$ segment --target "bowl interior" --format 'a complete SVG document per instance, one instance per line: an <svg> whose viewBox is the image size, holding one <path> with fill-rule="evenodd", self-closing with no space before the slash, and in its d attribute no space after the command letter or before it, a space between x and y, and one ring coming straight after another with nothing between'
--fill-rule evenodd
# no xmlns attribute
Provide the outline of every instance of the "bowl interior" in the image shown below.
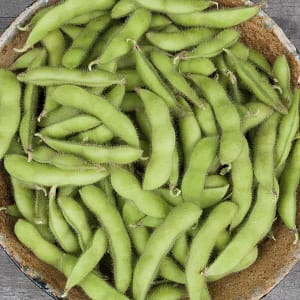
<svg viewBox="0 0 300 300"><path fill-rule="evenodd" d="M260 256L256 263L248 269L242 272L230 276L217 282L210 284L210 289L212 294L212 298L216 300L245 299L258 299L269 292L291 269L299 259L299 245L293 245L294 235L281 224L277 219L272 230L276 240L266 239L260 244ZM13 227L16 220L4 214L0 214L0 231L1 243L3 247L18 264L23 271L32 278L40 280L47 283L47 286L53 295L61 295L65 283L65 279L63 275L52 268L36 259L29 250L24 247L16 238L13 233ZM238 27L241 32L243 41L248 45L264 54L271 63L276 57L282 54L287 54L292 70L292 75L293 84L295 85L299 76L299 65L295 57L295 53L288 52L286 46L282 42L269 19L263 16L259 16ZM8 67L18 56L13 50L14 47L21 48L25 41L26 37L26 33L19 33L0 50L0 67ZM9 179L1 165L0 172L0 207L13 203ZM242 0L219 0L218 2L224 6L230 7L244 4ZM70 299L88 299L80 289L75 289L70 292ZM298 227L300 225L300 210L299 208L297 218ZM300 207L300 196L298 192L298 206ZM58 1L48 1L52 4Z"/></svg>

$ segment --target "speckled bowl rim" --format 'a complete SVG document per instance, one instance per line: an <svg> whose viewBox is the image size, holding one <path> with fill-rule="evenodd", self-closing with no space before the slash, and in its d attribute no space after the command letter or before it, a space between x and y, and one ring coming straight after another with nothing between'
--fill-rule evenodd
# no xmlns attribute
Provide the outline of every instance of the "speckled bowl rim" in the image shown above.
<svg viewBox="0 0 300 300"><path fill-rule="evenodd" d="M0 51L5 47L7 43L14 39L18 30L16 26L26 24L35 13L42 8L50 4L50 0L37 0L25 9L7 28L0 37ZM268 14L263 11L261 11L259 15L263 18L268 27L270 27L287 50L289 52L293 55L298 63L299 69L300 71L300 53L297 49L289 39L284 32L272 18ZM46 283L30 275L22 265L18 263L16 259L6 251L4 243L0 238L0 245L1 247L11 260L18 268L28 278L38 287L51 297L56 300L60 300L61 298L56 297L49 288ZM277 281L261 294L256 296L251 300L256 300L261 299L265 296L279 284L290 272L296 264L300 259L299 251L298 246L294 254L297 259L290 264L286 266L285 273L284 271L281 277L277 277ZM248 0L242 0L247 5L253 5L253 2Z"/></svg>

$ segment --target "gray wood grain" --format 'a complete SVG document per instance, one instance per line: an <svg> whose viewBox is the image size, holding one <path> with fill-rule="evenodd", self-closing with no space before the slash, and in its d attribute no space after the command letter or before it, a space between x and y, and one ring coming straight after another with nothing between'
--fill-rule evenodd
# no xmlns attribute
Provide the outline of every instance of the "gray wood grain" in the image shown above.
<svg viewBox="0 0 300 300"><path fill-rule="evenodd" d="M2 250L0 250L0 282L1 300L41 300L52 299L40 290L20 272L17 268L8 258ZM299 20L300 16L300 9L299 0L269 0L269 4L266 10L284 30L289 38L291 39L298 49L300 49L300 24ZM300 262L294 269L265 299L268 300L300 300ZM0 0L0 31L4 30L15 16L17 16L26 6L30 5L33 1L27 0Z"/></svg>

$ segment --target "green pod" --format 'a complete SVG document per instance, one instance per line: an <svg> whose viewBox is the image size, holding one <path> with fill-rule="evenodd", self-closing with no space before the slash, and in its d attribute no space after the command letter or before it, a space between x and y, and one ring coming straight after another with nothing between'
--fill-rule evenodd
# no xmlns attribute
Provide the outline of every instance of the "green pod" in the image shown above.
<svg viewBox="0 0 300 300"><path fill-rule="evenodd" d="M146 139L146 140L150 142L152 133L150 124L146 114L145 109L137 109L135 113L135 118L139 129ZM140 98L139 96L139 101L143 103Z"/></svg>
<svg viewBox="0 0 300 300"><path fill-rule="evenodd" d="M76 68L82 64L88 55L90 50L95 42L99 34L106 29L109 24L111 20L110 15L104 15L93 20L83 29L73 42L71 46L64 54L62 61L63 66L67 68L72 69Z"/></svg>
<svg viewBox="0 0 300 300"><path fill-rule="evenodd" d="M122 75L125 78L126 82L126 91L131 92L129 91L134 91L135 89L140 88L144 86L144 84L142 80L138 74L136 70L132 69L123 69L117 72Z"/></svg>
<svg viewBox="0 0 300 300"><path fill-rule="evenodd" d="M181 160L178 149L178 144L177 146L175 142L175 149L172 158L172 166L170 176L168 180L170 192L171 191L175 193L176 193L177 189L178 181L179 183L181 164Z"/></svg>
<svg viewBox="0 0 300 300"><path fill-rule="evenodd" d="M164 32L167 32L165 33L170 32L179 32L180 30L178 27L173 24L172 24L170 25L169 25L164 28Z"/></svg>
<svg viewBox="0 0 300 300"><path fill-rule="evenodd" d="M245 44L241 42L237 42L235 45L230 48L230 51L237 57L238 57L244 61L247 61L249 57L250 53L250 50Z"/></svg>
<svg viewBox="0 0 300 300"><path fill-rule="evenodd" d="M21 117L20 100L21 102L21 84L17 81L15 76L12 72L0 69L0 79L1 83L0 92L0 108L3 113L0 120L1 129L0 130L1 141L0 146L0 159L2 159L5 154L8 150L12 140L17 131Z"/></svg>
<svg viewBox="0 0 300 300"><path fill-rule="evenodd" d="M120 108L122 112L131 112L143 108L143 104L139 97L136 93L131 93L131 92L125 94L123 101Z"/></svg>
<svg viewBox="0 0 300 300"><path fill-rule="evenodd" d="M160 77L158 73L139 47L136 45L134 48L135 57L136 61L136 69L139 75L146 86L152 91L160 96L167 104L172 110L178 110L178 105L175 96L172 91L168 88Z"/></svg>
<svg viewBox="0 0 300 300"><path fill-rule="evenodd" d="M260 10L260 6L258 5L256 6L247 7L243 6L235 8L219 9L201 12L195 12L187 14L182 13L178 14L178 11L171 14L169 16L174 23L184 26L203 26L213 28L219 28L219 29L232 27L240 24L252 18L258 14Z"/></svg>
<svg viewBox="0 0 300 300"><path fill-rule="evenodd" d="M173 206L177 206L179 204L183 202L183 199L181 195L173 195L172 191L169 189L162 188L157 190L158 195L164 199L167 203Z"/></svg>
<svg viewBox="0 0 300 300"><path fill-rule="evenodd" d="M275 60L273 67L273 73L276 80L277 80L282 92L283 101L289 105L291 104L292 100L291 81L291 71L288 60L287 59L285 55L282 55Z"/></svg>
<svg viewBox="0 0 300 300"><path fill-rule="evenodd" d="M185 289L171 284L163 284L153 288L149 293L146 299L149 300L182 300L186 293Z"/></svg>
<svg viewBox="0 0 300 300"><path fill-rule="evenodd" d="M13 217L18 218L18 219L23 217L16 204L12 205L10 205L5 208L6 211L9 216Z"/></svg>
<svg viewBox="0 0 300 300"><path fill-rule="evenodd" d="M236 30L232 29L226 29L218 34L213 38L207 41L202 42L199 46L192 50L188 52L179 54L177 57L184 60L199 58L211 58L216 56L220 54L224 51L224 49L228 48L232 46L237 42L240 37L240 33Z"/></svg>
<svg viewBox="0 0 300 300"><path fill-rule="evenodd" d="M161 29L165 28L173 23L172 22L169 18L161 14L152 14L152 16L150 26L151 29Z"/></svg>
<svg viewBox="0 0 300 300"><path fill-rule="evenodd" d="M105 47L102 53L99 58L90 64L90 67L95 64L105 64L109 62L125 55L129 53L132 47L132 46L129 40L138 41L148 29L150 25L151 19L151 13L143 8L139 8L134 11L126 23L122 27L110 40ZM136 26L137 23L140 26Z"/></svg>
<svg viewBox="0 0 300 300"><path fill-rule="evenodd" d="M122 216L126 226L133 245L134 249L138 255L142 254L144 250L144 248L149 238L150 234L147 228L142 226L136 226L136 225L144 216L144 214L139 210L130 201L126 201L122 209Z"/></svg>
<svg viewBox="0 0 300 300"><path fill-rule="evenodd" d="M211 188L215 188L225 186L229 184L229 182L227 178L223 176L219 175L210 175L206 177L205 184L205 188L209 189Z"/></svg>
<svg viewBox="0 0 300 300"><path fill-rule="evenodd" d="M206 58L196 58L198 59L193 59L182 61L179 62L178 68L181 73L187 73L198 74L208 76L212 75L216 70L216 68L212 61Z"/></svg>
<svg viewBox="0 0 300 300"><path fill-rule="evenodd" d="M173 248L172 249L172 254L176 260L178 262L183 266L185 266L187 260L189 249L188 237L187 234L184 234L179 237L178 238L175 243Z"/></svg>
<svg viewBox="0 0 300 300"><path fill-rule="evenodd" d="M56 109L46 114L43 118L39 119L38 118L39 126L44 127L45 127L64 121L80 114L81 112L78 110L74 108L66 106L61 106Z"/></svg>
<svg viewBox="0 0 300 300"><path fill-rule="evenodd" d="M193 150L195 146L201 138L202 136L201 130L197 121L196 117L194 113L191 109L189 105L183 98L179 98L180 103L188 110L190 110L190 111L179 117L178 121L179 125L179 129L181 142L183 152L185 169L188 167L191 155Z"/></svg>
<svg viewBox="0 0 300 300"><path fill-rule="evenodd" d="M7 154L14 154L23 155L24 153L24 151L21 144L20 145L19 138L16 136L14 136L10 144L9 148L6 153Z"/></svg>
<svg viewBox="0 0 300 300"><path fill-rule="evenodd" d="M98 127L82 132L71 138L71 140L77 142L81 143L85 143L104 144L110 142L114 137L114 135L111 130L109 130L106 126L102 125L98 126Z"/></svg>
<svg viewBox="0 0 300 300"><path fill-rule="evenodd" d="M230 59L234 66L238 75L241 80L247 87L257 98L257 99L266 104L272 107L280 113L287 114L287 109L282 103L278 95L274 89L268 81L263 77L259 73L256 69L251 63L243 61L236 57L228 50L226 50L227 54L227 58Z"/></svg>
<svg viewBox="0 0 300 300"><path fill-rule="evenodd" d="M77 235L79 244L82 251L86 251L90 245L93 236L92 231L88 222L88 220L84 210L79 203L72 198L65 196L61 196L63 197L58 197L57 201L62 213L64 217L67 222L75 232Z"/></svg>
<svg viewBox="0 0 300 300"><path fill-rule="evenodd" d="M218 139L214 137L209 137L201 140L196 144L192 152L188 167L183 177L182 184L181 188L184 201L193 202L197 204L201 202L201 195L204 189L205 180L208 169L211 164L215 158L217 154L219 143Z"/></svg>
<svg viewBox="0 0 300 300"><path fill-rule="evenodd" d="M203 133L206 137L214 136L218 136L218 131L214 113L211 106L204 100L202 100L203 105L203 109L196 107L194 109L195 116Z"/></svg>
<svg viewBox="0 0 300 300"><path fill-rule="evenodd" d="M239 206L238 210L235 216L232 221L230 229L232 230L242 223L248 212L251 206L252 202L253 175L253 168L250 156L250 152L248 143L245 137L243 141L243 145L242 150L240 154L236 160L232 164L231 173L232 189L232 193L231 200Z"/></svg>
<svg viewBox="0 0 300 300"><path fill-rule="evenodd" d="M114 135L119 137L129 144L135 147L139 147L139 141L136 130L130 119L125 115L119 111L110 103L105 99L101 97L97 97L78 87L72 86L67 85L56 88L54 95L56 101L63 105L70 106L86 113L94 116L103 122L104 125L113 132Z"/></svg>
<svg viewBox="0 0 300 300"><path fill-rule="evenodd" d="M237 107L239 111L241 118L241 124L242 132L246 133L247 132L252 129L258 126L271 116L274 111L272 107L266 105L260 102L249 102L244 105L240 106Z"/></svg>
<svg viewBox="0 0 300 300"><path fill-rule="evenodd" d="M146 114L150 124L151 130L151 152L149 161L146 168L143 183L143 190L152 190L160 187L167 182L171 174L172 168L172 163L176 140L175 131L173 127L169 109L167 105L160 97L149 91L140 89L138 90L138 94L141 98L144 104Z"/></svg>
<svg viewBox="0 0 300 300"><path fill-rule="evenodd" d="M111 17L114 19L117 19L122 18L127 16L131 13L138 8L138 6L135 1L131 0L121 0L117 2L112 9L111 13Z"/></svg>
<svg viewBox="0 0 300 300"><path fill-rule="evenodd" d="M44 191L40 190L36 190L35 193L35 197L34 216L34 222L35 224L44 225L48 225L49 220L48 213L48 206L49 202L46 196Z"/></svg>
<svg viewBox="0 0 300 300"><path fill-rule="evenodd" d="M116 208L107 198L102 190L93 186L88 186L80 189L80 194L83 201L89 210L93 212L104 229L107 235L109 242L111 253L114 263L114 279L116 287L120 292L125 293L129 286L131 281L132 274L131 255L132 257L130 240L121 216Z"/></svg>
<svg viewBox="0 0 300 300"><path fill-rule="evenodd" d="M58 197L75 197L78 192L78 187L74 186L67 186L63 187L60 187L58 190Z"/></svg>
<svg viewBox="0 0 300 300"><path fill-rule="evenodd" d="M74 70L71 70L60 67L39 67L18 75L18 81L29 83L40 86L53 86L66 84L70 84L88 87L108 87L112 85L119 84L123 84L124 79L120 75L105 71L101 70L97 70L89 72L86 72L78 69ZM56 100L54 95L52 93L52 97Z"/></svg>
<svg viewBox="0 0 300 300"><path fill-rule="evenodd" d="M78 259L75 257L66 254L57 247L51 243L47 242L31 224L23 220L18 220L15 226L14 231L17 237L21 242L23 244L33 252L36 257L45 263L57 269L67 277L69 277ZM107 299L122 300L129 300L129 299L110 286L106 281L93 272L91 272L78 284L89 297L94 300L103 300Z"/></svg>
<svg viewBox="0 0 300 300"><path fill-rule="evenodd" d="M249 61L254 64L257 68L269 75L273 74L272 73L272 69L269 63L265 57L264 55L263 55L259 52L253 49L250 49L249 52Z"/></svg>
<svg viewBox="0 0 300 300"><path fill-rule="evenodd" d="M291 230L296 231L296 209L297 198L296 194L300 179L300 169L299 160L300 146L300 142L298 139L294 145L290 157L282 174L280 177L280 196L278 208L278 212L284 224Z"/></svg>
<svg viewBox="0 0 300 300"><path fill-rule="evenodd" d="M57 204L56 192L56 188L54 185L49 192L49 226L55 238L64 251L68 253L76 253L80 252L80 249L77 237L65 219Z"/></svg>
<svg viewBox="0 0 300 300"><path fill-rule="evenodd" d="M40 94L40 91L38 87L32 84L27 84L25 88L23 100L23 115L20 123L19 134L23 149L27 153L31 152L32 150L33 137L37 126L36 115L38 107L38 102ZM47 57L47 52L44 50L33 62L27 70L30 70L45 64Z"/></svg>
<svg viewBox="0 0 300 300"><path fill-rule="evenodd" d="M232 239L229 244L216 259L206 270L206 276L208 280L217 276L222 276L230 273L253 248L267 235L271 228L275 217L279 190L276 186L276 193L269 189L264 188L262 185L258 185L256 201L250 214L245 223Z"/></svg>
<svg viewBox="0 0 300 300"><path fill-rule="evenodd" d="M114 189L120 196L133 202L140 211L147 215L157 218L164 218L169 212L169 207L167 203L158 195L155 192L143 190L137 178L127 170L117 167L113 167L111 170L111 182Z"/></svg>
<svg viewBox="0 0 300 300"><path fill-rule="evenodd" d="M95 19L106 14L107 12L104 10L97 10L82 14L74 18L67 22L67 24L76 25L83 25L88 24L94 20Z"/></svg>
<svg viewBox="0 0 300 300"><path fill-rule="evenodd" d="M74 25L64 25L60 28L63 33L64 33L70 38L74 41L81 33L83 29L81 27Z"/></svg>
<svg viewBox="0 0 300 300"><path fill-rule="evenodd" d="M211 211L206 219L193 239L187 261L186 266L187 287L189 296L192 299L201 299L202 287L199 283L201 279L200 276L207 266L209 259L214 248L218 237L226 228L231 222L237 210L237 206L231 202L223 202L217 206Z"/></svg>
<svg viewBox="0 0 300 300"><path fill-rule="evenodd" d="M125 95L126 89L124 85L118 85L114 87L105 95L105 96L110 103L116 108L119 109L122 104L123 100Z"/></svg>
<svg viewBox="0 0 300 300"><path fill-rule="evenodd" d="M139 220L137 226L142 226L150 228L155 228L159 226L164 220L163 218L155 218L150 216L146 216Z"/></svg>
<svg viewBox="0 0 300 300"><path fill-rule="evenodd" d="M150 288L151 284L157 273L160 263L174 244L177 237L187 231L193 224L197 222L201 214L201 210L195 205L191 203L183 203L172 210L165 220L152 234L148 242L147 243L143 253L138 260L134 271L133 280L133 295L135 299L140 300L145 299L147 293Z"/></svg>
<svg viewBox="0 0 300 300"><path fill-rule="evenodd" d="M66 292L76 285L78 285L97 265L107 251L107 239L103 230L100 228L96 230L96 231L88 247L78 259L69 277L65 286L65 290Z"/></svg>
<svg viewBox="0 0 300 300"><path fill-rule="evenodd" d="M232 273L237 273L242 271L248 268L252 265L254 264L258 257L258 248L256 245L240 262L237 266L232 269L229 274L225 274L218 277L218 276L215 277L211 276L209 280L210 282L219 280L227 276Z"/></svg>
<svg viewBox="0 0 300 300"><path fill-rule="evenodd" d="M275 165L275 154L274 150L276 143L277 134L277 130L280 120L280 114L275 112L272 116L263 123L260 126L256 132L256 135L254 139L254 152L253 157L254 174L257 181L266 188L272 190L274 185Z"/></svg>
<svg viewBox="0 0 300 300"><path fill-rule="evenodd" d="M72 154L81 157L89 162L96 164L107 163L111 163L126 164L131 163L141 158L142 154L142 150L128 146L118 146L110 147L106 146L89 144L84 144L68 141L54 139L42 136L40 136L43 141L50 147L58 152Z"/></svg>
<svg viewBox="0 0 300 300"><path fill-rule="evenodd" d="M288 114L283 117L280 122L278 135L275 147L275 157L276 171L278 175L280 175L291 150L293 141L299 129L299 106L300 90L297 89L292 99L292 103Z"/></svg>
<svg viewBox="0 0 300 300"><path fill-rule="evenodd" d="M13 71L15 71L23 69L27 69L37 57L42 54L43 50L42 48L34 48L32 49L16 59L14 63L10 66L10 70Z"/></svg>
<svg viewBox="0 0 300 300"><path fill-rule="evenodd" d="M172 87L180 93L186 96L188 100L198 107L203 108L201 101L195 91L178 71L172 61L166 53L159 51L153 51L151 54L151 59L154 65L167 80L172 86Z"/></svg>
<svg viewBox="0 0 300 300"><path fill-rule="evenodd" d="M35 201L34 192L31 190L25 187L22 182L19 181L14 178L11 178L11 180L13 188L14 199L16 204L16 206L22 217L34 225L43 237L49 241L53 242L55 240L48 226L48 224L36 224L35 219Z"/></svg>
<svg viewBox="0 0 300 300"><path fill-rule="evenodd" d="M190 77L200 89L205 97L209 102L213 109L220 128L222 133L219 156L221 164L230 164L237 158L241 151L243 142L243 137L242 133L240 129L241 125L239 124L241 123L239 114L236 108L229 98L222 86L218 83L212 79L205 77L201 75L191 75Z"/></svg>
<svg viewBox="0 0 300 300"><path fill-rule="evenodd" d="M176 13L179 11L182 13L191 13L196 11L200 11L204 10L214 4L212 1L192 0L188 0L183 3L181 0L154 0L150 2L146 0L135 0L135 2L144 7L152 11L156 11L164 13Z"/></svg>
<svg viewBox="0 0 300 300"><path fill-rule="evenodd" d="M219 253L220 252L223 251L229 243L231 239L231 235L230 235L229 231L225 230L219 234L216 241L215 247Z"/></svg>
<svg viewBox="0 0 300 300"><path fill-rule="evenodd" d="M74 172L74 170L66 170L60 169L54 166L39 163L31 161L30 164L25 156L17 155L7 155L4 160L5 168L10 175L21 181L25 182L29 184L45 186L50 187L54 186L83 185L92 184L99 181L108 176L107 170L81 170L81 172Z"/></svg>
<svg viewBox="0 0 300 300"><path fill-rule="evenodd" d="M210 188L205 188L202 193L200 197L197 198L199 199L198 202L199 206L204 209L207 208L211 207L215 205L223 200L228 191L230 186L229 184L224 184L226 185Z"/></svg>
<svg viewBox="0 0 300 300"><path fill-rule="evenodd" d="M212 29L204 28L197 28L193 29L188 29L183 31L175 32L148 32L146 35L147 39L155 46L163 50L170 52L175 52L183 50L197 45L202 42L213 38L217 31Z"/></svg>
<svg viewBox="0 0 300 300"><path fill-rule="evenodd" d="M60 30L55 30L48 35L41 41L47 51L48 55L48 65L51 67L58 67L62 66L62 62L63 56L66 50L67 45L63 35ZM46 115L49 112L55 110L59 106L52 97L53 87L46 87L46 97L41 115L42 116Z"/></svg>
<svg viewBox="0 0 300 300"><path fill-rule="evenodd" d="M37 43L47 36L48 33L59 28L59 27L80 15L93 12L96 10L105 10L110 8L114 5L114 0L105 0L101 1L95 0L86 1L84 2L80 0L71 0L73 1L64 2L56 6L51 8L46 14L42 16L34 26L22 50L24 51L32 47Z"/></svg>
<svg viewBox="0 0 300 300"><path fill-rule="evenodd" d="M55 138L60 139L65 138L71 135L94 128L100 125L101 121L98 119L92 116L83 114L80 114L80 115L72 117L67 120L45 127L40 131L40 134L51 138Z"/></svg>
<svg viewBox="0 0 300 300"><path fill-rule="evenodd" d="M160 263L159 268L159 276L160 276L169 281L179 284L185 284L186 282L185 272L176 264L172 258L168 257L164 257Z"/></svg>

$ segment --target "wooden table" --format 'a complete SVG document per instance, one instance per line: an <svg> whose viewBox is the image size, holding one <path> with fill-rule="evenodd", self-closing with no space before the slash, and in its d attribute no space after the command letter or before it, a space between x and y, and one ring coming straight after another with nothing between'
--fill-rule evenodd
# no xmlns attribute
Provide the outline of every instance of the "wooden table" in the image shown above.
<svg viewBox="0 0 300 300"><path fill-rule="evenodd" d="M32 283L15 267L2 250L0 250L0 300L44 300L51 299L40 290ZM269 6L267 10L269 13L285 31L287 35L300 50L300 4L299 0L269 0ZM300 262L281 284L272 291L273 292L264 299L268 300L300 300ZM0 0L0 31L2 32L14 18L16 16L27 6L34 1L28 0Z"/></svg>

